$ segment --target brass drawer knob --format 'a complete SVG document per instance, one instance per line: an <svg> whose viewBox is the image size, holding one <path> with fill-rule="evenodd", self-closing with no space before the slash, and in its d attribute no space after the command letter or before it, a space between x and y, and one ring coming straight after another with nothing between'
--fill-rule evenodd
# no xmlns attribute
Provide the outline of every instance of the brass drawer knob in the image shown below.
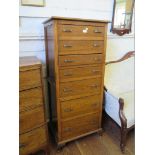
<svg viewBox="0 0 155 155"><path fill-rule="evenodd" d="M63 29L63 32L72 32L72 29Z"/></svg>
<svg viewBox="0 0 155 155"><path fill-rule="evenodd" d="M64 76L72 76L74 74L70 73L64 73Z"/></svg>
<svg viewBox="0 0 155 155"><path fill-rule="evenodd" d="M92 73L96 73L100 72L100 70L92 70Z"/></svg>
<svg viewBox="0 0 155 155"><path fill-rule="evenodd" d="M99 47L99 44L94 43L94 47Z"/></svg>
<svg viewBox="0 0 155 155"><path fill-rule="evenodd" d="M99 86L97 84L93 84L89 86L92 88L97 88Z"/></svg>
<svg viewBox="0 0 155 155"><path fill-rule="evenodd" d="M69 132L72 131L72 128L70 127L64 129L65 132Z"/></svg>
<svg viewBox="0 0 155 155"><path fill-rule="evenodd" d="M69 108L65 109L64 108L64 112L70 112L74 110L70 108Z"/></svg>
<svg viewBox="0 0 155 155"><path fill-rule="evenodd" d="M94 60L97 61L101 61L101 58L95 57Z"/></svg>
<svg viewBox="0 0 155 155"><path fill-rule="evenodd" d="M67 48L71 48L72 46L73 45L64 44L64 47Z"/></svg>
<svg viewBox="0 0 155 155"><path fill-rule="evenodd" d="M97 28L96 30L95 28L94 33L102 33L102 31L99 31Z"/></svg>
<svg viewBox="0 0 155 155"><path fill-rule="evenodd" d="M64 92L72 92L73 90L68 88L64 88L63 91Z"/></svg>
<svg viewBox="0 0 155 155"><path fill-rule="evenodd" d="M65 59L64 62L67 63L71 63L76 61L73 60L69 60Z"/></svg>

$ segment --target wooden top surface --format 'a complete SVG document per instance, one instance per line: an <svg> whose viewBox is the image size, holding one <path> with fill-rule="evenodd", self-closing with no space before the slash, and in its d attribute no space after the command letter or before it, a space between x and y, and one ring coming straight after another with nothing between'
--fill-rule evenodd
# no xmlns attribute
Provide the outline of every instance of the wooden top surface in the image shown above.
<svg viewBox="0 0 155 155"><path fill-rule="evenodd" d="M41 62L37 57L33 56L26 56L24 57L20 57L19 60L19 64L20 70L32 68L33 66L33 68L37 67L41 65Z"/></svg>
<svg viewBox="0 0 155 155"><path fill-rule="evenodd" d="M76 18L63 17L53 16L44 22L42 23L45 24L52 20L68 20L77 21L81 21L94 22L106 23L110 23L112 21L104 20L90 19Z"/></svg>

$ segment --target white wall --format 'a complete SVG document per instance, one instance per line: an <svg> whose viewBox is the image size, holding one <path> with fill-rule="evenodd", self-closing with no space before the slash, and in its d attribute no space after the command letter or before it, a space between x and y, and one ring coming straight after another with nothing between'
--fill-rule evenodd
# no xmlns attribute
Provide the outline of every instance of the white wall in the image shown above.
<svg viewBox="0 0 155 155"><path fill-rule="evenodd" d="M20 25L19 32L19 42L20 40L19 49L19 55L22 56L30 56L35 55L42 60L43 63L45 64L45 56L44 37L43 26L42 22L52 16L53 16L75 17L80 18L99 19L104 20L112 20L113 2L113 0L45 0L46 5L43 7L21 6L21 4L19 4ZM132 33L122 36L115 35L111 33L110 32L110 28L111 24L109 24L108 34L107 47L107 52L106 56L107 60L111 60L117 58L118 58L130 50L134 50L134 27L132 29ZM44 69L45 71L45 66L44 64ZM46 76L44 73L44 77ZM134 18L133 21L134 22Z"/></svg>
<svg viewBox="0 0 155 155"><path fill-rule="evenodd" d="M44 64L45 60L44 34L42 22L52 16L62 16L69 17L86 18L108 20L112 21L112 18L113 0L45 0L45 7L41 7L23 6L20 5L19 9L20 21L19 35L20 47L19 46L20 51L19 55L22 56L35 55L40 58L43 62ZM121 37L110 33L110 28L111 24L109 24L108 36L107 47L107 60L112 59L113 55L115 58L130 50L134 50L134 34L133 30L132 33L128 35Z"/></svg>

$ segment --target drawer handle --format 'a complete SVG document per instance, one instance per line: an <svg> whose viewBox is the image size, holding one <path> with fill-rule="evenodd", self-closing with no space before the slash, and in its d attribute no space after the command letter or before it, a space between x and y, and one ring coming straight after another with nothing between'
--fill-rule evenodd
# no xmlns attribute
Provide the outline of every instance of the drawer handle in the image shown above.
<svg viewBox="0 0 155 155"><path fill-rule="evenodd" d="M26 144L22 143L23 144L19 144L19 148L27 147L26 146Z"/></svg>
<svg viewBox="0 0 155 155"><path fill-rule="evenodd" d="M72 76L74 74L70 73L64 73L64 76Z"/></svg>
<svg viewBox="0 0 155 155"><path fill-rule="evenodd" d="M71 63L76 61L73 60L69 60L65 59L64 62L67 63Z"/></svg>
<svg viewBox="0 0 155 155"><path fill-rule="evenodd" d="M70 112L74 110L70 108L69 108L65 109L64 108L64 112Z"/></svg>
<svg viewBox="0 0 155 155"><path fill-rule="evenodd" d="M102 33L102 31L99 31L97 28L96 30L95 28L94 33Z"/></svg>
<svg viewBox="0 0 155 155"><path fill-rule="evenodd" d="M99 47L99 45L95 43L94 42L94 47Z"/></svg>
<svg viewBox="0 0 155 155"><path fill-rule="evenodd" d="M97 73L101 71L99 70L92 70L93 73Z"/></svg>
<svg viewBox="0 0 155 155"><path fill-rule="evenodd" d="M63 29L63 32L72 32L72 29Z"/></svg>
<svg viewBox="0 0 155 155"><path fill-rule="evenodd" d="M93 84L91 85L90 86L90 87L95 88L99 87L98 86L97 84Z"/></svg>
<svg viewBox="0 0 155 155"><path fill-rule="evenodd" d="M71 45L64 44L65 49L66 48L69 48L73 46Z"/></svg>
<svg viewBox="0 0 155 155"><path fill-rule="evenodd" d="M65 132L69 132L72 131L72 128L70 127L64 129Z"/></svg>
<svg viewBox="0 0 155 155"><path fill-rule="evenodd" d="M65 88L62 90L65 92L72 92L74 90Z"/></svg>
<svg viewBox="0 0 155 155"><path fill-rule="evenodd" d="M95 57L94 60L97 61L101 61L101 58Z"/></svg>

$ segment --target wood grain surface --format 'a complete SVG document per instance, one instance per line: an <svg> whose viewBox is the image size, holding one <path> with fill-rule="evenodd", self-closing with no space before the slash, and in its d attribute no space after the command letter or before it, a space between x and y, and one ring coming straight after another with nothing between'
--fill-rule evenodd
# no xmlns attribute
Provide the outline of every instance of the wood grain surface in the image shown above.
<svg viewBox="0 0 155 155"><path fill-rule="evenodd" d="M79 139L75 141L69 143L59 152L57 152L57 148L55 143L52 139L50 147L51 153L50 155L135 155L135 143L134 138L135 140L134 130L132 130L129 134L126 147L126 150L124 154L121 152L120 147L119 141L112 135L106 132L104 132L102 136L100 136L97 134L93 134ZM44 153L43 152L39 152L35 155L44 155ZM110 128L109 130L111 130Z"/></svg>

